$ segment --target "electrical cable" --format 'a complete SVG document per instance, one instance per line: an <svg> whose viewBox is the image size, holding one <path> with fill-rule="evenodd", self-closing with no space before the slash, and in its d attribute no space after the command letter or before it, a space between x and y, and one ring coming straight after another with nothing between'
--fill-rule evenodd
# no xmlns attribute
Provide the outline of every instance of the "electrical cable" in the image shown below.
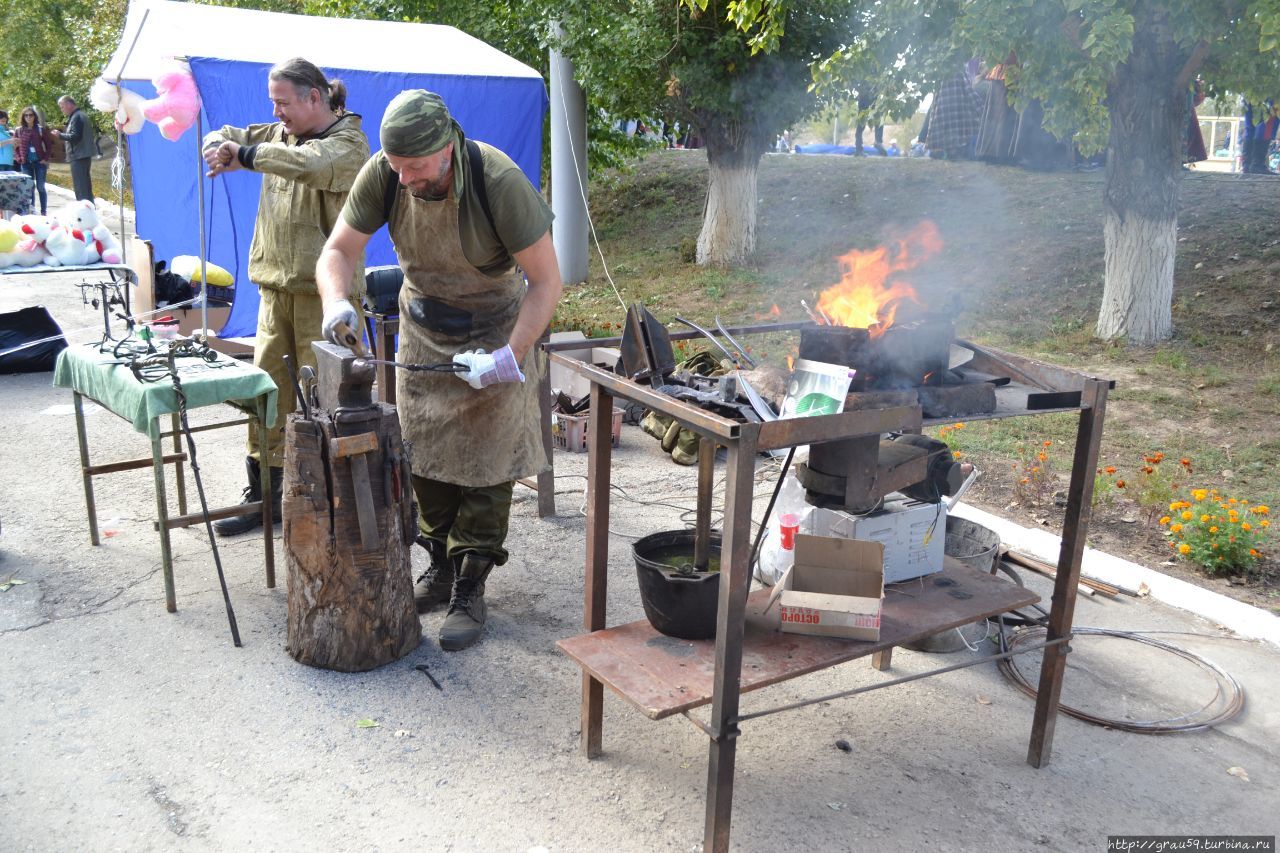
<svg viewBox="0 0 1280 853"><path fill-rule="evenodd" d="M1161 720L1137 721L1102 717L1059 702L1059 710L1066 715L1100 726L1137 733L1158 734L1201 731L1228 721L1240 712L1244 705L1244 689L1235 678L1218 665L1186 649L1145 636L1138 632L1086 627L1073 627L1070 632L1075 635L1108 637L1133 641L1165 651L1194 664L1211 675L1215 682L1215 692L1209 702L1194 711ZM1001 652L1016 652L1018 647L1048 634L1048 628L1035 625L1006 636L1002 624L999 637ZM998 665L1002 673L1017 687L1033 699L1038 692L1014 662L1014 657L1000 659ZM1208 712L1208 718L1192 719Z"/></svg>

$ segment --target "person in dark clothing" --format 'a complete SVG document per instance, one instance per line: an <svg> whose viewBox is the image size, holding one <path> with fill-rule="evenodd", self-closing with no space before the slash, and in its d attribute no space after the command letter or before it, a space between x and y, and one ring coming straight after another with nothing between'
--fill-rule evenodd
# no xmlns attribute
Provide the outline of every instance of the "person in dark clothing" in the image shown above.
<svg viewBox="0 0 1280 853"><path fill-rule="evenodd" d="M47 215L46 173L52 140L51 131L44 125L39 113L33 105L22 110L15 138L19 141L15 151L17 162L23 171L33 179L41 215Z"/></svg>
<svg viewBox="0 0 1280 853"><path fill-rule="evenodd" d="M68 120L66 131L52 131L67 143L67 158L70 165L76 199L94 201L90 170L90 163L95 151L94 129L87 118L70 96L64 94L57 103Z"/></svg>

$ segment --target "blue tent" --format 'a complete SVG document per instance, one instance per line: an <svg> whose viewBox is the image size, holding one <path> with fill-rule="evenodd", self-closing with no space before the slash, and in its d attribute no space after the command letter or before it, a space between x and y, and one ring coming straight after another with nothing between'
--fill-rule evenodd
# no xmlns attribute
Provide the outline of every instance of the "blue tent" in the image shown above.
<svg viewBox="0 0 1280 853"><path fill-rule="evenodd" d="M402 89L423 88L439 93L469 137L495 145L513 158L535 186L541 186L542 128L548 102L544 81L537 71L455 28L435 25L309 17L159 0L131 0L121 43L102 76L150 98L156 94L150 81L177 56L187 58L201 94L203 130L273 121L266 90L268 68L291 55L280 45L295 45L331 79L342 79L348 87L347 109L362 116L372 150L378 150L377 125L389 101ZM200 253L198 181L204 182L207 257L236 276L236 299L221 337L252 336L255 332L259 296L246 271L261 182L261 176L241 171L213 179L205 179L195 127L175 141L165 140L150 122L141 133L128 138L138 236L152 242L157 260ZM370 242L366 259L369 266L396 262L384 229Z"/></svg>

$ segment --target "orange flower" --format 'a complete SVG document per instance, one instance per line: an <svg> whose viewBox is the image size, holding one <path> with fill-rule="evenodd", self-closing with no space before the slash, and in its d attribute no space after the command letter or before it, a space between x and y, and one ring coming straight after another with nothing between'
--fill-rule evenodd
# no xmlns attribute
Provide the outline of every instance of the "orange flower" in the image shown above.
<svg viewBox="0 0 1280 853"><path fill-rule="evenodd" d="M1180 464L1190 472L1192 463L1190 459L1185 457L1180 459Z"/></svg>
<svg viewBox="0 0 1280 853"><path fill-rule="evenodd" d="M1193 498L1197 501L1204 501L1209 493L1203 489L1197 489L1192 491Z"/></svg>
<svg viewBox="0 0 1280 853"><path fill-rule="evenodd" d="M1258 505L1253 507L1251 511L1255 514L1262 515L1267 515L1269 512L1269 508L1265 505Z"/></svg>
<svg viewBox="0 0 1280 853"><path fill-rule="evenodd" d="M1183 525L1179 523L1175 523L1170 526L1170 532L1174 533L1178 533L1183 529Z"/></svg>
<svg viewBox="0 0 1280 853"><path fill-rule="evenodd" d="M1122 489L1126 487L1126 482L1122 479L1117 480L1115 484L1117 488Z"/></svg>
<svg viewBox="0 0 1280 853"><path fill-rule="evenodd" d="M1051 440L1044 440L1041 444L1045 447L1049 447L1053 444Z"/></svg>
<svg viewBox="0 0 1280 853"><path fill-rule="evenodd" d="M962 458L963 454L962 452L958 451L953 451L953 457L958 460Z"/></svg>
<svg viewBox="0 0 1280 853"><path fill-rule="evenodd" d="M1037 455L1037 459L1042 462L1047 461L1047 455L1042 452Z"/></svg>
<svg viewBox="0 0 1280 853"><path fill-rule="evenodd" d="M1210 526L1208 532L1211 534L1215 534L1219 532L1219 528L1216 526Z"/></svg>
<svg viewBox="0 0 1280 853"><path fill-rule="evenodd" d="M1261 519L1258 523L1261 528L1265 528L1269 527L1269 520L1265 519Z"/></svg>
<svg viewBox="0 0 1280 853"><path fill-rule="evenodd" d="M1106 474L1115 474L1118 469L1114 466L1109 466L1104 469Z"/></svg>
<svg viewBox="0 0 1280 853"><path fill-rule="evenodd" d="M1251 530L1253 526L1248 523L1249 522L1245 522L1241 524L1241 529L1247 531Z"/></svg>
<svg viewBox="0 0 1280 853"><path fill-rule="evenodd" d="M958 422L954 424L953 428L957 430L961 430L965 428L965 423L962 422Z"/></svg>
<svg viewBox="0 0 1280 853"><path fill-rule="evenodd" d="M1150 475L1154 472L1154 468L1150 466L1144 466L1142 469L1143 473Z"/></svg>
<svg viewBox="0 0 1280 853"><path fill-rule="evenodd" d="M1189 511L1183 511L1181 514L1181 519L1184 521L1191 521L1194 515Z"/></svg>
<svg viewBox="0 0 1280 853"><path fill-rule="evenodd" d="M1183 543L1178 546L1178 550L1180 554L1185 555L1189 553L1191 549L1190 545L1186 543Z"/></svg>
<svg viewBox="0 0 1280 853"><path fill-rule="evenodd" d="M1159 519L1159 524L1162 526L1169 524L1171 520L1170 516L1165 515Z"/></svg>
<svg viewBox="0 0 1280 853"><path fill-rule="evenodd" d="M1200 517L1200 523L1208 523L1210 520L1210 516L1207 514L1202 514Z"/></svg>
<svg viewBox="0 0 1280 853"><path fill-rule="evenodd" d="M1259 553L1256 549L1250 549L1250 552L1249 552L1251 556L1256 558L1261 555Z"/></svg>

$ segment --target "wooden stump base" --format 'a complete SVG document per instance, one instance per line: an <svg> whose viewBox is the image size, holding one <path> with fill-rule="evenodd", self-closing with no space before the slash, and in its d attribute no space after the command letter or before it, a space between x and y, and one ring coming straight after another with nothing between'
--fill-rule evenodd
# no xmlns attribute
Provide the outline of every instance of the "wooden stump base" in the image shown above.
<svg viewBox="0 0 1280 853"><path fill-rule="evenodd" d="M287 422L283 493L283 537L287 567L288 651L299 663L346 672L371 670L409 654L421 641L421 626L413 599L410 552L417 530L408 462L394 408L383 404L355 419L344 413L337 424L324 410L314 411L311 420L292 413ZM374 449L356 456L341 455L334 440L359 435ZM368 541L372 526L367 521L363 538L357 503L371 507L376 521L376 541ZM362 498L357 495L357 482L367 487Z"/></svg>

